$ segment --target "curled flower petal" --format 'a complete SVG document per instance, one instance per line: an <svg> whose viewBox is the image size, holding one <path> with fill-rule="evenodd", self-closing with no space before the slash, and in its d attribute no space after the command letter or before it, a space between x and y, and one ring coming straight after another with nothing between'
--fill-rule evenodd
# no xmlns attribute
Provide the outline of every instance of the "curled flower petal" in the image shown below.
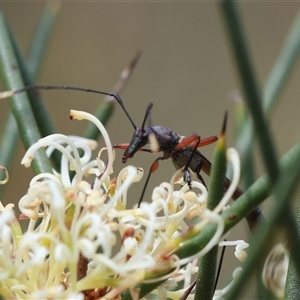
<svg viewBox="0 0 300 300"><path fill-rule="evenodd" d="M249 244L245 242L242 240L238 240L236 241L224 241L219 243L219 246L236 246L236 249L234 253L237 258L238 259L242 262L244 262L245 261L247 257L247 253L243 250L249 247Z"/></svg>

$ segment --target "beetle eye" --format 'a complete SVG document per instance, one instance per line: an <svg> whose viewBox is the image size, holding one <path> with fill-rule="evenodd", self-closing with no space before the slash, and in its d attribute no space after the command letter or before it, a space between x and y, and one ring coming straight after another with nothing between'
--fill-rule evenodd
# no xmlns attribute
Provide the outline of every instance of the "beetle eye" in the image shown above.
<svg viewBox="0 0 300 300"><path fill-rule="evenodd" d="M142 135L142 139L147 139L149 134L149 133L144 130L143 129Z"/></svg>

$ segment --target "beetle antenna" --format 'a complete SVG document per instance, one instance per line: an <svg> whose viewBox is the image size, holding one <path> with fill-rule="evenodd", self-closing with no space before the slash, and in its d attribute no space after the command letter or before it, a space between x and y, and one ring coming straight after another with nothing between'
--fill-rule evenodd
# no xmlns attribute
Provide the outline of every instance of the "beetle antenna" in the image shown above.
<svg viewBox="0 0 300 300"><path fill-rule="evenodd" d="M135 130L137 127L133 121L131 117L125 107L121 98L118 94L111 94L112 97L114 97L121 107L131 123L133 126Z"/></svg>
<svg viewBox="0 0 300 300"><path fill-rule="evenodd" d="M154 103L149 103L149 105L147 107L146 111L142 125L141 129L144 129L145 124L148 117L150 113L151 108L152 110L153 104Z"/></svg>
<svg viewBox="0 0 300 300"><path fill-rule="evenodd" d="M107 92L102 91L88 88L84 88L71 86L63 86L55 85L51 86L45 85L29 85L22 88L10 91L7 91L0 93L0 99L8 98L11 97L16 94L27 91L32 90L69 90L94 93L113 97L118 103L121 107L131 123L136 130L136 126L125 107L121 98L118 94Z"/></svg>

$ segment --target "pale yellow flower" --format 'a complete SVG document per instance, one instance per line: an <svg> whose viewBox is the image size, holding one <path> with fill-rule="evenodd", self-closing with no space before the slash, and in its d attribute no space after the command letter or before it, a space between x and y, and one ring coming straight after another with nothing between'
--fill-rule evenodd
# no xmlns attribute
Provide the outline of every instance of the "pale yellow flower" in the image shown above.
<svg viewBox="0 0 300 300"><path fill-rule="evenodd" d="M149 203L143 202L140 208L127 208L127 192L131 185L142 178L143 170L132 166L127 166L119 172L116 178L112 178L115 154L108 135L102 124L93 116L84 112L71 111L71 118L76 119L86 119L92 121L100 130L106 145L94 160L92 151L96 149L96 142L73 136L69 137L61 134L55 134L42 139L28 149L22 161L25 166L29 167L37 149L45 147L49 157L55 149L61 152L61 170L53 170L53 174L44 173L34 177L31 181L28 191L19 201L21 217L29 219L28 229L23 232L12 210L12 206L0 207L0 294L9 299L83 299L87 295L102 299L118 299L123 291L129 288L137 297L139 292L134 286L142 282L150 282L149 276L154 275L161 266L169 266L172 273L154 280L167 279L160 287L152 292L160 297L179 298L190 284L193 275L197 273L197 259L221 241L224 227L220 213L228 203L238 183L239 173L238 157L234 150L229 150L229 160L233 162L235 176L231 186L216 209L212 211L206 208L207 190L200 182L192 181L193 191L189 191L187 184L175 190L174 183L181 171L177 171L169 182L164 182L154 189ZM194 220L193 234L198 234L209 222L216 222L218 228L213 238L200 252L190 257L180 259L172 254L182 241L181 233L189 230L189 219ZM179 282L184 282L183 289L172 291ZM102 151L106 151L107 162L101 161ZM79 155L79 149L84 153ZM75 175L71 176L70 169Z"/></svg>

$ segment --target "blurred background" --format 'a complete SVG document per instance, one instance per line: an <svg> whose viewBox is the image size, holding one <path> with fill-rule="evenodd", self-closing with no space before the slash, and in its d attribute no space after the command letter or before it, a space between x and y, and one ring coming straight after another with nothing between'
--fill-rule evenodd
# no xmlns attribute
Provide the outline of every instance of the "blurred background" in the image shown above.
<svg viewBox="0 0 300 300"><path fill-rule="evenodd" d="M182 135L189 135L195 132L204 137L219 134L225 110L229 110L228 146L234 146L233 114L234 102L229 94L240 87L228 42L224 24L217 2L131 2L120 2L86 2L78 3L63 2L49 44L39 78L36 83L51 85L70 85L111 91L121 72L139 49L144 52L121 96L136 125L141 125L147 104L153 101L152 120L153 124L167 126ZM240 2L239 6L246 30L249 46L260 86L263 86L282 46L284 40L300 7L298 2ZM271 122L272 130L280 156L299 141L299 85L300 73L299 66L295 66L291 77L272 116ZM69 109L85 110L92 113L104 97L85 93L58 91L43 91L42 95L60 132L66 134L80 134L85 130L86 123L68 120ZM45 5L43 2L10 3L6 1L1 6L17 42L25 55ZM11 179L2 200L4 203L17 202L26 191L33 172L19 165L25 150L20 142L17 157L10 173ZM116 106L116 111L107 128L113 144L129 142L132 136L133 128L121 109ZM149 195L152 188L163 181L169 180L174 172L172 161L164 161L152 178L148 189ZM138 152L128 163L144 168L146 172L157 155ZM5 120L8 110L7 101L2 101L0 112L1 121ZM142 186L128 194L134 204L139 198ZM201 150L211 160L213 153L213 146L209 146ZM115 172L123 167L121 161L122 150L119 150ZM260 173L264 172L263 164L258 155L257 162Z"/></svg>

